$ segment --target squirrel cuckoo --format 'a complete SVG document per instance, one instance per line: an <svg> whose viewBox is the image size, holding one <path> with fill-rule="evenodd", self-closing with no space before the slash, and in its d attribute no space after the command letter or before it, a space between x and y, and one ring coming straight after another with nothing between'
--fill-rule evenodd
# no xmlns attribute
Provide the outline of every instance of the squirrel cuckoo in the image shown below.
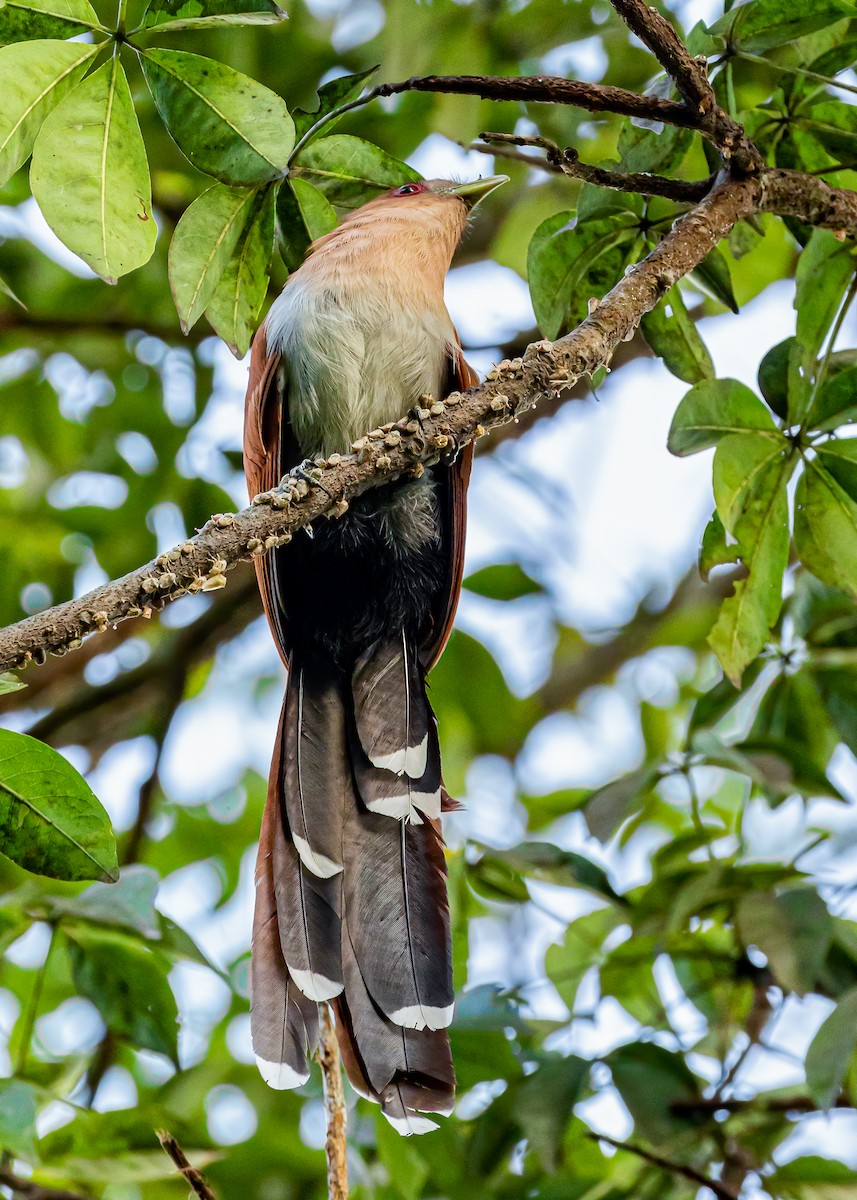
<svg viewBox="0 0 857 1200"><path fill-rule="evenodd" d="M462 579L466 495L473 450L470 446L453 462L442 462L418 475L369 490L354 500L346 514L256 561L265 612L289 674L265 805L257 867L250 984L252 1042L261 1074L274 1089L304 1083L318 1038L318 1002L332 1003L345 1070L358 1093L377 1102L400 1133L421 1133L438 1126L423 1113L447 1114L452 1108L455 1081L447 1033L453 1010L449 914L440 816L444 801L437 729L424 684L449 635ZM443 180L407 183L362 206L314 244L304 264L292 274L253 341L245 415L244 458L250 495L269 489L305 458L349 452L353 441L370 430L406 415L427 394L438 398L478 382L465 361L443 297L444 280L472 207L507 177L458 184Z"/></svg>

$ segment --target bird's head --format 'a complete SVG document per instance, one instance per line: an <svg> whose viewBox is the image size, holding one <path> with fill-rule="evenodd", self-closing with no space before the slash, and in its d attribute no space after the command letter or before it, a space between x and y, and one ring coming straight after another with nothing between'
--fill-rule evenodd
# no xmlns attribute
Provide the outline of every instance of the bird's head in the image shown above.
<svg viewBox="0 0 857 1200"><path fill-rule="evenodd" d="M442 179L409 182L392 189L383 196L381 200L397 200L411 197L414 204L424 204L428 201L432 202L443 201L463 204L465 210L469 213L480 201L509 180L507 175L500 175L464 182L458 182Z"/></svg>

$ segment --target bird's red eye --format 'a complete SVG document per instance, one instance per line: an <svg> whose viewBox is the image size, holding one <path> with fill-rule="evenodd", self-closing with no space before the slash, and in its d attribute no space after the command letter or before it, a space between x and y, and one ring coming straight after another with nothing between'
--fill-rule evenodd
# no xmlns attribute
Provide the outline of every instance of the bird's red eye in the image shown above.
<svg viewBox="0 0 857 1200"><path fill-rule="evenodd" d="M422 190L421 185L414 183L406 184L397 189L394 194L398 196L403 196L416 194Z"/></svg>

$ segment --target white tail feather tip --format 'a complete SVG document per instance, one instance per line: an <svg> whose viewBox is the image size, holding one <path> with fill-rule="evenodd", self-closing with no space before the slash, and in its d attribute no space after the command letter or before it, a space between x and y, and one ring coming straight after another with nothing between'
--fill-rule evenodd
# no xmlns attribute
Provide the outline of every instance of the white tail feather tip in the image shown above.
<svg viewBox="0 0 857 1200"><path fill-rule="evenodd" d="M388 1014L389 1020L395 1024L400 1026L417 1030L425 1029L436 1030L447 1027L451 1023L454 1011L454 1004L444 1007L437 1007L418 1004L400 1009Z"/></svg>
<svg viewBox="0 0 857 1200"><path fill-rule="evenodd" d="M329 1000L339 995L345 985L341 982L332 981L321 975L310 971L296 969L287 963L288 970L297 987L306 998L319 1002Z"/></svg>
<svg viewBox="0 0 857 1200"><path fill-rule="evenodd" d="M308 841L292 833L292 840L303 864L314 876L321 878L329 878L342 871L343 866L314 850L310 845Z"/></svg>
<svg viewBox="0 0 857 1200"><path fill-rule="evenodd" d="M385 1111L384 1115L388 1121L401 1136L408 1136L427 1133L439 1127L437 1123L426 1117L417 1116L409 1113L404 1117L391 1117Z"/></svg>
<svg viewBox="0 0 857 1200"><path fill-rule="evenodd" d="M257 1055L256 1064L263 1079L267 1085L276 1090L288 1090L301 1086L309 1077L309 1071L304 1074L300 1074L287 1064L282 1062L277 1063L268 1061Z"/></svg>

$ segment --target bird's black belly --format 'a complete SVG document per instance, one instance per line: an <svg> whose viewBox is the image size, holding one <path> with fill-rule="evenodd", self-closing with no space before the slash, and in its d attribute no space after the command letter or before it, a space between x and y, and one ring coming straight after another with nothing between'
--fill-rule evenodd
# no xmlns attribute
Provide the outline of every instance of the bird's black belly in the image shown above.
<svg viewBox="0 0 857 1200"><path fill-rule="evenodd" d="M315 522L312 538L298 530L292 543L276 552L276 573L280 601L287 620L290 645L322 650L344 668L381 636L404 629L408 637L421 641L430 623L432 605L443 583L446 568L438 501L431 479L394 483L370 490L353 500L342 518Z"/></svg>

